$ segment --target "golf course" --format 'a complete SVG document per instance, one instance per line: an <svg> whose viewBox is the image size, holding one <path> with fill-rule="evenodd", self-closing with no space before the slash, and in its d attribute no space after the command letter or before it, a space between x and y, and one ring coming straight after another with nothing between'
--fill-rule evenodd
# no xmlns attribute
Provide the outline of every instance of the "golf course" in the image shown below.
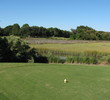
<svg viewBox="0 0 110 100"><path fill-rule="evenodd" d="M0 11L1 12L0 19L0 100L110 100L110 0L1 0Z"/></svg>
<svg viewBox="0 0 110 100"><path fill-rule="evenodd" d="M110 100L110 67L106 66L96 65L80 65L64 64L46 64L28 63L1 63L0 66L0 100ZM64 83L63 80L66 79L68 80L68 83Z"/></svg>

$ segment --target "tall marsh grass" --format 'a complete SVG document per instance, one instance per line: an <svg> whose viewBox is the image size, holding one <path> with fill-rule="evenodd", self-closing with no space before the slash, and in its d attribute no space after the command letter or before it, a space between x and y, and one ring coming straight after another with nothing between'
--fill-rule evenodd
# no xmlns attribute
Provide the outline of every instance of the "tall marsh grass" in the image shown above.
<svg viewBox="0 0 110 100"><path fill-rule="evenodd" d="M74 53L72 52L80 52L78 53L83 52L90 52L94 51L102 53L110 53L110 42L99 42L93 43L89 42L87 43L80 43L66 44L61 44L55 43L57 44L53 43L55 44L30 44L30 46L35 48L38 49L51 50L56 51L67 52L71 53L70 52Z"/></svg>
<svg viewBox="0 0 110 100"><path fill-rule="evenodd" d="M97 64L98 63L98 59L93 57L85 57L77 56L73 56L71 57L67 57L66 62L67 63L79 63L92 64Z"/></svg>
<svg viewBox="0 0 110 100"><path fill-rule="evenodd" d="M82 43L70 44L37 44L31 45L31 46L36 48L39 54L40 54L47 57L48 58L48 62L51 63L78 63L95 64L102 64L100 63L110 64L110 44L109 42L105 43L107 42L100 42L96 43L84 43L80 44ZM62 57L65 57L65 59L62 59Z"/></svg>
<svg viewBox="0 0 110 100"><path fill-rule="evenodd" d="M61 52L61 55L60 52L56 51L58 52L53 51L55 52L48 51L47 54L44 55L48 58L48 62L51 63L73 63L88 64L100 64L105 61L107 62L105 63L110 63L110 56L108 56L108 54L96 52L96 51L91 52L77 53L69 53L71 54L67 53L69 54L63 52L64 55L63 56Z"/></svg>

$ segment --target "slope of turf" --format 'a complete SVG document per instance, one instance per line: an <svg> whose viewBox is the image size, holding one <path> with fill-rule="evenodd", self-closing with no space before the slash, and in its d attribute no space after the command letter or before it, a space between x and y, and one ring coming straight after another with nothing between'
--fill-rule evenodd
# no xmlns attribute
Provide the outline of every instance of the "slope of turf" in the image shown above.
<svg viewBox="0 0 110 100"><path fill-rule="evenodd" d="M53 64L33 64L19 63L21 64L15 63L1 63L0 66L0 100L110 100L110 67L101 66L97 66L77 65L73 65ZM63 81L65 78L69 80L69 82L65 84L64 85Z"/></svg>

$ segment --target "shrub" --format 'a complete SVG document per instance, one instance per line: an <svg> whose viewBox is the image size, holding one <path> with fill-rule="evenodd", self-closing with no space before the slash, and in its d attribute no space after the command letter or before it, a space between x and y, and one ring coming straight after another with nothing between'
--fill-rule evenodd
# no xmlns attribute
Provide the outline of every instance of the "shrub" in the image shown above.
<svg viewBox="0 0 110 100"><path fill-rule="evenodd" d="M37 63L48 63L48 58L45 56L40 56L42 55L34 57L34 62Z"/></svg>
<svg viewBox="0 0 110 100"><path fill-rule="evenodd" d="M20 37L10 36L8 37L4 37L0 38L0 62L27 62L35 56L37 52L36 53L36 49L31 49L27 43L19 38Z"/></svg>

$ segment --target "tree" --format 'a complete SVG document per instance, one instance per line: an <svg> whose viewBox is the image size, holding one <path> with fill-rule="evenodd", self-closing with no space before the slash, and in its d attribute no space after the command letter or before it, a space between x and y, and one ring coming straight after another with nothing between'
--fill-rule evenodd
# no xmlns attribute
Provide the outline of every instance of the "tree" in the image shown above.
<svg viewBox="0 0 110 100"><path fill-rule="evenodd" d="M0 26L0 36L1 36L5 35L3 34L3 30Z"/></svg>
<svg viewBox="0 0 110 100"><path fill-rule="evenodd" d="M21 37L29 37L31 33L30 30L30 26L28 24L24 24L21 28L19 33Z"/></svg>
<svg viewBox="0 0 110 100"><path fill-rule="evenodd" d="M7 62L12 61L13 56L12 58L13 55L11 50L10 49L8 41L6 37L2 37L2 39L0 36L0 62Z"/></svg>
<svg viewBox="0 0 110 100"><path fill-rule="evenodd" d="M52 27L47 29L48 31L48 37L50 37L54 36L54 32Z"/></svg>
<svg viewBox="0 0 110 100"><path fill-rule="evenodd" d="M39 32L38 37L47 37L47 29L43 27L39 27Z"/></svg>
<svg viewBox="0 0 110 100"><path fill-rule="evenodd" d="M30 36L33 37L37 37L38 36L38 32L39 28L38 26L32 26L31 28L30 26L31 33L30 31Z"/></svg>
<svg viewBox="0 0 110 100"><path fill-rule="evenodd" d="M78 26L76 30L71 29L73 30L71 30L72 32L73 33L71 37L73 37L73 39L80 40L97 40L98 38L96 34L97 34L97 31L91 28L92 27L84 26Z"/></svg>
<svg viewBox="0 0 110 100"><path fill-rule="evenodd" d="M20 36L19 35L20 26L18 24L14 24L12 28L12 33L11 34L16 36Z"/></svg>
<svg viewBox="0 0 110 100"><path fill-rule="evenodd" d="M20 37L11 36L9 37L4 37L0 38L0 62L27 62L31 59L35 59L33 58L35 57L37 52L36 51L35 49L31 49L27 43L19 38Z"/></svg>
<svg viewBox="0 0 110 100"><path fill-rule="evenodd" d="M3 36L8 36L12 34L12 30L13 26L11 25L7 26L3 29Z"/></svg>
<svg viewBox="0 0 110 100"><path fill-rule="evenodd" d="M71 34L71 32L70 31L62 30L61 30L63 34L62 33L62 37L69 38Z"/></svg>

